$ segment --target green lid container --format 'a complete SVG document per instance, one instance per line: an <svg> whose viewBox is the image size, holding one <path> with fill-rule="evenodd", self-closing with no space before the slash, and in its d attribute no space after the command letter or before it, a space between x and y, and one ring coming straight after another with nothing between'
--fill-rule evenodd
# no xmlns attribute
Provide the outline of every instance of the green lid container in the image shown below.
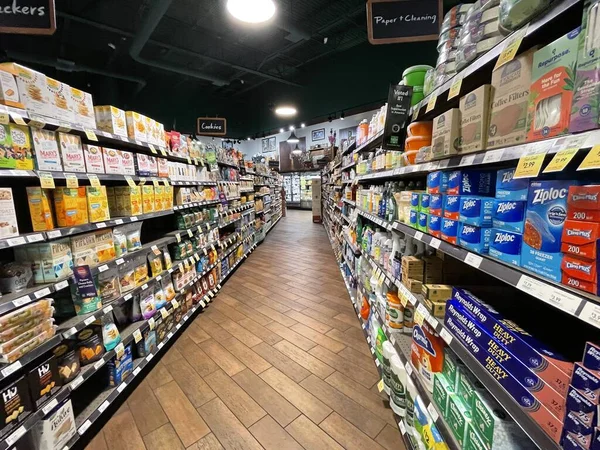
<svg viewBox="0 0 600 450"><path fill-rule="evenodd" d="M412 98L411 101L411 106L413 106L420 102L420 101L424 99L425 96L424 96L423 92L413 92Z"/></svg>
<svg viewBox="0 0 600 450"><path fill-rule="evenodd" d="M404 71L402 75L404 84L408 86L423 86L426 72L433 67L426 65L416 65L408 68Z"/></svg>

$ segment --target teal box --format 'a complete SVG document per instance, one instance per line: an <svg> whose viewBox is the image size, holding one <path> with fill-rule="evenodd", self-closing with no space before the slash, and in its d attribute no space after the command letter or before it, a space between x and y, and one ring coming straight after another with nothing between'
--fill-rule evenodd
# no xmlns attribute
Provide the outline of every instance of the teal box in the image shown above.
<svg viewBox="0 0 600 450"><path fill-rule="evenodd" d="M419 212L418 217L418 223L417 227L420 231L427 232L427 227L429 214L423 212Z"/></svg>

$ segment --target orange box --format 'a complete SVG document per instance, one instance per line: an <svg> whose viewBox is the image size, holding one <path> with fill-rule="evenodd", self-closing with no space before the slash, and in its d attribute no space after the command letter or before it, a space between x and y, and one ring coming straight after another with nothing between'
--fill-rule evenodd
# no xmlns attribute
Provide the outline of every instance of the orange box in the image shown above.
<svg viewBox="0 0 600 450"><path fill-rule="evenodd" d="M561 239L561 252L575 256L582 259L588 259L595 260L598 254L598 240L600 237L600 223L571 220L566 220L563 227L563 231Z"/></svg>
<svg viewBox="0 0 600 450"><path fill-rule="evenodd" d="M85 187L73 188L59 187L54 190L54 203L57 222L59 227L69 227L88 223L88 211Z"/></svg>
<svg viewBox="0 0 600 450"><path fill-rule="evenodd" d="M569 277L574 278L591 283L597 283L597 261L587 261L568 255L564 255L561 264L561 269L564 277L565 273Z"/></svg>
<svg viewBox="0 0 600 450"><path fill-rule="evenodd" d="M587 185L583 186L570 186L569 189L567 201L567 219L591 222L600 222L600 185Z"/></svg>
<svg viewBox="0 0 600 450"><path fill-rule="evenodd" d="M564 285L593 294L594 295L598 295L598 284L596 283L589 282L572 277L563 272L561 281Z"/></svg>

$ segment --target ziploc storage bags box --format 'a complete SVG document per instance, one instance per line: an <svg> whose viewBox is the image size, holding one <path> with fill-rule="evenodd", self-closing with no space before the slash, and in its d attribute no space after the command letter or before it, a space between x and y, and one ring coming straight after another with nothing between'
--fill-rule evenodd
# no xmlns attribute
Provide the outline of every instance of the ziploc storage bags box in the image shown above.
<svg viewBox="0 0 600 450"><path fill-rule="evenodd" d="M459 220L462 222L479 227L486 226L490 226L492 221L492 211L494 203L493 199L488 197L470 196L461 196L460 200L459 215Z"/></svg>
<svg viewBox="0 0 600 450"><path fill-rule="evenodd" d="M521 265L522 234L508 231L501 230L496 228L492 228L488 252L490 256L500 260L517 266Z"/></svg>
<svg viewBox="0 0 600 450"><path fill-rule="evenodd" d="M429 213L432 214L440 216L442 215L443 208L444 196L443 194L432 194L430 195L429 206Z"/></svg>
<svg viewBox="0 0 600 450"><path fill-rule="evenodd" d="M492 233L492 228L483 228L467 224L461 222L459 225L458 238L458 244L463 247L471 251L478 253L487 253L489 249L490 238Z"/></svg>
<svg viewBox="0 0 600 450"><path fill-rule="evenodd" d="M563 230L563 226L567 216L567 198L569 186L579 184L575 181L555 180L551 181L530 181L521 256L521 266L538 274L554 281L561 281L561 238Z"/></svg>
<svg viewBox="0 0 600 450"><path fill-rule="evenodd" d="M502 317L499 313L466 290L454 288L453 293L453 299L458 303L493 337L505 348L561 395L566 396L571 375L573 371L573 363L568 361L548 348L516 324Z"/></svg>
<svg viewBox="0 0 600 450"><path fill-rule="evenodd" d="M460 219L459 218L460 212L460 196L456 195L444 195L443 216L445 218L456 220Z"/></svg>
<svg viewBox="0 0 600 450"><path fill-rule="evenodd" d="M442 219L441 234L441 238L446 241L453 244L457 243L458 230L458 226L459 222L454 220L444 218Z"/></svg>
<svg viewBox="0 0 600 450"><path fill-rule="evenodd" d="M449 173L448 180L447 194L452 195L468 195L489 196L493 196L495 191L496 177L496 171L470 170L458 170Z"/></svg>
<svg viewBox="0 0 600 450"><path fill-rule="evenodd" d="M440 216L431 214L428 217L428 221L427 232L433 236L439 238L441 237L441 227L442 219Z"/></svg>
<svg viewBox="0 0 600 450"><path fill-rule="evenodd" d="M526 201L528 196L529 187L529 183L528 179L513 179L516 168L512 168L508 169L502 169L497 171L496 184L496 190L495 197L501 200Z"/></svg>
<svg viewBox="0 0 600 450"><path fill-rule="evenodd" d="M508 231L512 231L518 233L523 233L524 229L524 224L526 205L526 201L501 200L495 199L492 212L492 227Z"/></svg>
<svg viewBox="0 0 600 450"><path fill-rule="evenodd" d="M446 192L448 179L448 172L439 171L435 171L429 173L427 177L427 191L431 194L442 194Z"/></svg>

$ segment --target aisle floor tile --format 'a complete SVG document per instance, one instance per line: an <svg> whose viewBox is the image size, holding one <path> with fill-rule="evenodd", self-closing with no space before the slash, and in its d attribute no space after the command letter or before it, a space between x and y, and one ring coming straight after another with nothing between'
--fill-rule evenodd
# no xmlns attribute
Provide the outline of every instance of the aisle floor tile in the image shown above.
<svg viewBox="0 0 600 450"><path fill-rule="evenodd" d="M265 417L248 429L266 450L303 450L303 447L296 442L293 437L288 434L275 420L269 416L265 416Z"/></svg>

